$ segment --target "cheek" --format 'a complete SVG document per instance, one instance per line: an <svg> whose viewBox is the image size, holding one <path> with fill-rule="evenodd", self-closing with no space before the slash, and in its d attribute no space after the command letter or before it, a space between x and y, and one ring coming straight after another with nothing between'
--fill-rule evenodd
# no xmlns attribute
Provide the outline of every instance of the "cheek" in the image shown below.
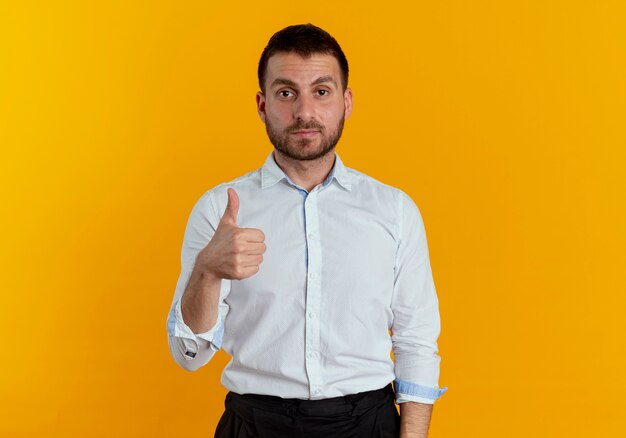
<svg viewBox="0 0 626 438"><path fill-rule="evenodd" d="M336 125L344 116L345 109L344 109L343 105L339 105L334 107L330 110L325 113L325 123Z"/></svg>
<svg viewBox="0 0 626 438"><path fill-rule="evenodd" d="M275 106L270 109L266 109L266 116L269 120L275 124L284 124L290 120L290 113L291 115L290 109L285 105L280 106Z"/></svg>
<svg viewBox="0 0 626 438"><path fill-rule="evenodd" d="M343 99L341 99L336 102L333 106L333 112L335 117L340 117L344 114L345 110L345 105Z"/></svg>

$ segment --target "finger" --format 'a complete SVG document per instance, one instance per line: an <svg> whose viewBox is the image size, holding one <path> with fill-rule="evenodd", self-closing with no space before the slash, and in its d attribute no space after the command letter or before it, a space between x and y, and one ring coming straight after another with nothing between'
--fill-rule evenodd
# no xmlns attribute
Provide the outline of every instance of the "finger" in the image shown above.
<svg viewBox="0 0 626 438"><path fill-rule="evenodd" d="M239 199L236 191L232 188L228 188L227 192L228 196L228 201L223 215L220 222L224 222L237 226L237 217L239 206Z"/></svg>
<svg viewBox="0 0 626 438"><path fill-rule="evenodd" d="M263 260L263 256L260 254L256 254L258 255L248 255L241 257L240 261L240 265L244 267L245 268L256 266L260 264Z"/></svg>
<svg viewBox="0 0 626 438"><path fill-rule="evenodd" d="M245 278L251 277L253 275L259 272L260 268L259 265L253 265L255 266L250 266L245 268L243 276Z"/></svg>
<svg viewBox="0 0 626 438"><path fill-rule="evenodd" d="M248 242L245 247L244 253L248 255L255 255L262 254L266 251L266 247L265 243L261 242Z"/></svg>
<svg viewBox="0 0 626 438"><path fill-rule="evenodd" d="M233 253L238 256L243 256L261 254L265 253L266 247L263 242L245 242L241 241L234 244L233 249Z"/></svg>
<svg viewBox="0 0 626 438"><path fill-rule="evenodd" d="M234 270L233 274L228 278L234 279L238 279L238 280L247 278L255 274L259 271L259 264L255 264L253 265L245 266L241 266Z"/></svg>
<svg viewBox="0 0 626 438"><path fill-rule="evenodd" d="M260 229L252 228L240 228L242 237L242 239L248 242L263 242L265 239L265 235Z"/></svg>

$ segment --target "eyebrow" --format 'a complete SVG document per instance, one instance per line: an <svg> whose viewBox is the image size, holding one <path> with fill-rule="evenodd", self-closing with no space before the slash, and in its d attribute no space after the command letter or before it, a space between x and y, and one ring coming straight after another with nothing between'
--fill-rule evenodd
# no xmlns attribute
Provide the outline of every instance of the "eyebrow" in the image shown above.
<svg viewBox="0 0 626 438"><path fill-rule="evenodd" d="M293 81L289 79L279 77L274 80L271 85L273 87L277 85L285 85L297 88L297 84ZM331 82L336 86L337 84L335 80L329 75L325 75L327 76L322 76L313 81L310 85L318 85L322 83Z"/></svg>

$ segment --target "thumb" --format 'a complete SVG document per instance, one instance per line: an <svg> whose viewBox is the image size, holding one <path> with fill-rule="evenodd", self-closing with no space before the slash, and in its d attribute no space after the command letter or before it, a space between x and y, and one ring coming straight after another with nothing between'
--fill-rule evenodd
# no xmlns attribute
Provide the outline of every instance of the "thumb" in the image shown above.
<svg viewBox="0 0 626 438"><path fill-rule="evenodd" d="M221 222L226 222L236 226L237 224L237 217L239 206L239 199L236 191L232 188L228 188L227 192L228 194L228 202L221 220Z"/></svg>

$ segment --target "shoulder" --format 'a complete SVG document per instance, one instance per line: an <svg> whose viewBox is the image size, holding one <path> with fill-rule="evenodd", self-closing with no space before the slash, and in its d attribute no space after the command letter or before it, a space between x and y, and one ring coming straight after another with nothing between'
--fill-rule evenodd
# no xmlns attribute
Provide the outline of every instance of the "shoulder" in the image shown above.
<svg viewBox="0 0 626 438"><path fill-rule="evenodd" d="M378 196L385 198L396 204L404 204L408 202L415 204L411 197L402 189L392 185L383 182L365 173L352 168L346 167L346 170L350 176L354 188L359 191L364 191L374 193Z"/></svg>
<svg viewBox="0 0 626 438"><path fill-rule="evenodd" d="M228 188L241 189L251 189L249 188L260 186L260 169L252 171L226 182L223 182L206 191L204 196L216 196L222 194L226 195L226 194Z"/></svg>
<svg viewBox="0 0 626 438"><path fill-rule="evenodd" d="M222 211L227 202L228 197L227 188L234 188L240 195L245 192L249 192L252 188L260 187L260 168L235 178L229 181L223 182L205 191L199 198L193 208L192 214L194 213L208 216L213 221L218 221L221 216L218 212Z"/></svg>
<svg viewBox="0 0 626 438"><path fill-rule="evenodd" d="M219 184L206 191L201 198L209 198L214 201L215 199L227 198L227 189L232 188L238 191L247 191L255 188L260 187L260 169L252 171L228 181Z"/></svg>
<svg viewBox="0 0 626 438"><path fill-rule="evenodd" d="M407 192L400 188L383 182L375 178L360 171L350 168L346 168L351 178L353 190L356 190L360 197L374 203L379 212L393 218L396 225L397 232L400 234L408 228L423 229L423 220L420 209L417 204Z"/></svg>

